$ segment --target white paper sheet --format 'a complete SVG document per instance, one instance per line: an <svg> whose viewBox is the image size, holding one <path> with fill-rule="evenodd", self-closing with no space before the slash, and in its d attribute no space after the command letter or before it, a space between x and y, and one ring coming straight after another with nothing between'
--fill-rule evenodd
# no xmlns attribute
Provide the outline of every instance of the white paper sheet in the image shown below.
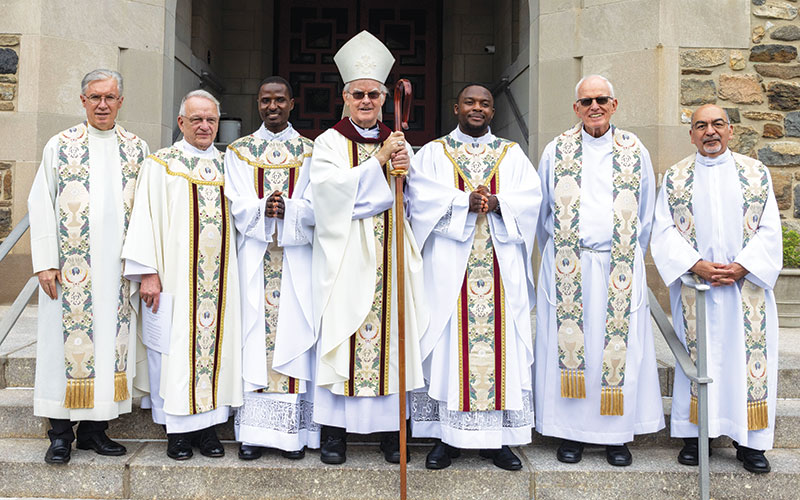
<svg viewBox="0 0 800 500"><path fill-rule="evenodd" d="M147 347L163 354L169 354L173 304L173 295L166 293L160 293L159 298L159 306L156 314L142 302L142 329L143 343Z"/></svg>

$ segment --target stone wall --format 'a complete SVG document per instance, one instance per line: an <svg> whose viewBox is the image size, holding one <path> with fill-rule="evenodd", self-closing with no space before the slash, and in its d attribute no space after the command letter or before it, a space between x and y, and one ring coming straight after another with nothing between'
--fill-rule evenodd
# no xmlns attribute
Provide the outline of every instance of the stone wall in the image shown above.
<svg viewBox="0 0 800 500"><path fill-rule="evenodd" d="M731 150L759 159L770 167L775 194L782 217L787 225L800 229L800 64L797 57L800 44L800 29L797 4L778 1L752 0L751 15L751 42L749 50L710 48L682 48L680 52L680 121L689 125L692 111L702 104L713 103L726 109L734 129L734 135L729 145Z"/></svg>
<svg viewBox="0 0 800 500"><path fill-rule="evenodd" d="M18 92L19 45L20 39L19 35L11 34L0 34L0 111L14 111L16 108L16 99Z"/></svg>
<svg viewBox="0 0 800 500"><path fill-rule="evenodd" d="M9 162L0 162L0 241L3 241L8 235L12 228L12 200L13 180L12 176L13 168L13 164Z"/></svg>

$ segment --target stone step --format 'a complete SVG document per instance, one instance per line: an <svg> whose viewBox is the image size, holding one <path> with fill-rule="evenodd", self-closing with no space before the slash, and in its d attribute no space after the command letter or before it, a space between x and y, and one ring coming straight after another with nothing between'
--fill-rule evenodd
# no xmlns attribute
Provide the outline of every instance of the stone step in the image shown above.
<svg viewBox="0 0 800 500"><path fill-rule="evenodd" d="M237 460L235 444L226 444L226 457L215 459L197 456L180 463L166 457L162 443L127 441L128 454L122 457L101 457L90 451L73 450L71 463L64 465L48 465L42 460L49 442L44 439L0 439L0 497L118 498L215 499L221 498L322 499L397 499L399 488L399 466L387 464L374 446L349 445L347 463L337 466L322 465L317 451L309 451L303 461L289 461L274 452L250 463ZM602 447L588 447L580 464L562 464L555 459L555 446L527 446L516 450L523 462L523 469L515 472L504 471L479 458L475 450L467 450L446 470L430 471L424 468L425 448L412 446L408 471L408 499L473 499L492 498L515 499L616 499L645 498L655 500L697 497L697 468L682 466L675 461L676 450L659 448L634 452L634 465L622 468L607 465ZM800 450L774 450L767 453L772 465L772 473L758 476L746 472L735 458L734 449L716 449L711 461L711 492L713 498L740 499L752 498L795 499L800 478Z"/></svg>
<svg viewBox="0 0 800 500"><path fill-rule="evenodd" d="M34 416L32 407L33 389L9 389L0 389L0 438L44 438L49 425L46 419ZM163 428L152 422L150 411L141 409L135 400L132 412L110 422L108 435L116 439L132 439L163 440L165 436ZM778 399L777 408L775 438L774 447L779 448L800 448L800 399ZM663 397L663 403L667 427L656 433L637 436L632 445L638 447L681 447L680 440L672 439L669 434L669 419L671 408L671 398ZM224 440L234 440L233 417L224 424L218 425L218 436ZM534 431L533 438L534 444L558 445L559 440L541 435ZM378 435L360 435L354 434L348 439L352 442L378 442ZM726 438L715 440L715 446L730 446L730 440ZM430 441L425 439L409 439L413 443L424 443Z"/></svg>

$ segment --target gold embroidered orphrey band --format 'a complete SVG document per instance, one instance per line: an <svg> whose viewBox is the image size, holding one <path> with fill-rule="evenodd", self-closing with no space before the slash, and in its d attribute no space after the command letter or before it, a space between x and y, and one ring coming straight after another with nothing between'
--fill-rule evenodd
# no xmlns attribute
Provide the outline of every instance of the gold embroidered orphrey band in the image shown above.
<svg viewBox="0 0 800 500"><path fill-rule="evenodd" d="M583 330L583 301L579 230L582 159L582 124L580 123L559 136L556 141L554 172L554 246L557 332L561 383L561 396L567 398L585 398L585 342ZM641 150L637 138L631 133L612 127L613 155L613 201L612 212L614 224L612 240L605 339L601 375L601 415L624 415L623 390L631 309L634 264L638 230L638 210L641 180Z"/></svg>
<svg viewBox="0 0 800 500"><path fill-rule="evenodd" d="M766 317L766 290L745 279L742 284L741 295L746 356L748 431L768 428ZM679 232L694 249L698 249L692 202L694 184L695 158L694 154L674 165L667 171L664 182L667 190L669 206L674 223ZM768 196L769 183L766 168L761 162L733 153L743 198L743 248L758 229ZM695 299L695 291L681 283L681 303L686 344L693 361L697 359L697 337ZM691 382L690 422L697 424L698 419L697 383Z"/></svg>
<svg viewBox="0 0 800 500"><path fill-rule="evenodd" d="M57 165L58 178L59 250L59 265L62 277L62 322L64 342L66 385L64 404L66 408L94 408L95 360L90 233L90 163L88 126L83 123L59 134ZM120 275L115 346L114 402L129 399L127 374L128 348L132 310L130 302L130 282ZM118 144L121 170L123 207L123 237L127 229L132 209L135 182L145 153L140 139L117 125L115 131Z"/></svg>

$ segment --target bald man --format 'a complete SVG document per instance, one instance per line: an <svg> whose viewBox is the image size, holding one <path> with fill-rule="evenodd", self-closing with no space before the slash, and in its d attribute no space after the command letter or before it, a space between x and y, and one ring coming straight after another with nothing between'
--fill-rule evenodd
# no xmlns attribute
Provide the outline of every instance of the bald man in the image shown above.
<svg viewBox="0 0 800 500"><path fill-rule="evenodd" d="M683 285L680 278L686 274L709 284L706 315L709 373L714 382L709 385L709 437L727 435L734 440L738 459L749 472L768 473L771 467L763 452L773 447L777 381L778 327L776 303L772 290L782 266L782 244L779 214L768 169L760 161L730 151L727 146L733 130L725 111L716 105L705 105L694 111L689 136L698 151L669 168L656 203L652 253L661 276L669 288L675 330L695 359L696 329L692 291ZM698 465L697 389L678 366L675 371L670 433L685 440L677 460L684 465Z"/></svg>

